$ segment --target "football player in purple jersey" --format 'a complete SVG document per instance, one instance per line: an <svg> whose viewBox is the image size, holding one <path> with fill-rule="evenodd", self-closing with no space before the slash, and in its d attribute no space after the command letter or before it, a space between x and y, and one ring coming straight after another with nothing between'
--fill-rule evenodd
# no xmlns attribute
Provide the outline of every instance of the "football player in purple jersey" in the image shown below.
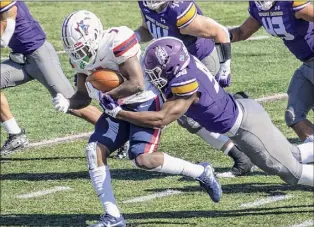
<svg viewBox="0 0 314 227"><path fill-rule="evenodd" d="M1 48L7 47L11 48L10 59L1 62L1 89L18 86L34 79L36 79L47 88L53 98L58 94L69 98L74 94L74 90L70 83L64 75L56 52L52 45L46 40L46 36L40 25L32 16L26 4L22 1L0 1ZM24 129L20 128L10 110L8 102L4 94L0 91L1 97L0 116L0 120L5 130L8 134L8 138L1 149L1 154L9 154L14 150L27 146L28 142ZM79 110L70 110L67 112L95 124L102 113L94 106L89 106Z"/></svg>
<svg viewBox="0 0 314 227"><path fill-rule="evenodd" d="M271 1L249 1L249 11L250 15L241 26L230 29L231 38L233 42L244 40L248 38L262 27L271 35L282 39L284 44L290 51L293 55L303 63L295 72L290 82L288 90L288 103L285 115L286 124L293 129L301 140L305 142L314 141L314 128L313 123L306 119L306 116L310 110L314 108L314 6L308 1Z"/></svg>
<svg viewBox="0 0 314 227"><path fill-rule="evenodd" d="M175 37L183 41L190 54L196 56L207 68L223 88L230 85L231 63L231 47L230 40L227 28L221 25L212 19L204 16L201 10L194 1L181 1L149 0L147 1L139 1L138 4L141 11L143 21L141 26L135 31L140 42L147 42L155 38L165 37L170 36ZM222 151L230 156L234 161L234 165L231 170L226 176L240 176L250 172L252 165L246 155L238 149L238 147L226 136L216 133L210 132L201 127L198 123L183 115L178 121L179 125L187 129L190 133L198 135L209 144L215 148Z"/></svg>
<svg viewBox="0 0 314 227"><path fill-rule="evenodd" d="M308 185L314 187L314 166L307 163L314 162L313 148L314 142L305 143L298 146L292 145L272 122L269 116L260 104L252 99L236 99L231 95L223 90L205 66L195 57L189 54L182 41L172 37L159 38L148 46L143 59L144 69L151 81L162 93L167 98L160 111L153 111L135 112L124 110L106 94L102 96L105 113L110 114L120 120L124 120L139 126L153 128L163 128L184 114L196 121L209 131L226 134L242 149L255 165L268 173L277 175L284 181L290 184Z"/></svg>

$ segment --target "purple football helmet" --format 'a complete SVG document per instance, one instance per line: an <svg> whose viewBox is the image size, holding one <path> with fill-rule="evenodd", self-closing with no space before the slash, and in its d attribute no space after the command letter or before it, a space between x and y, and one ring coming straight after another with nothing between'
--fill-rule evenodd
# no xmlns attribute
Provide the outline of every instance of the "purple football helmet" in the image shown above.
<svg viewBox="0 0 314 227"><path fill-rule="evenodd" d="M177 38L171 37L164 37L157 40L152 43L146 48L143 60L144 62L144 71L148 74L151 83L161 90L162 88L166 86L169 81L174 77L182 70L186 68L190 61L190 56L183 42Z"/></svg>

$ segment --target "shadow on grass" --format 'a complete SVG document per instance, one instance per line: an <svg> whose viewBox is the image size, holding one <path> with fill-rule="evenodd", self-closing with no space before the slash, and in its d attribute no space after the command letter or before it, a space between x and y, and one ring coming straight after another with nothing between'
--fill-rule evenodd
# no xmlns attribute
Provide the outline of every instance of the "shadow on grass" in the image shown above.
<svg viewBox="0 0 314 227"><path fill-rule="evenodd" d="M123 214L128 223L128 226L133 227L148 224L153 226L159 224L163 226L170 224L174 225L175 224L185 226L198 224L196 218L220 218L235 217L258 216L270 215L293 214L309 213L313 212L313 206L299 205L301 206L286 206L267 208L252 208L248 209L226 210L189 211L176 211L154 212L130 213ZM91 221L99 219L99 215L93 214L20 214L9 214L1 216L0 223L1 226L70 226L86 226L86 221ZM172 219L181 219L189 222L184 222ZM164 219L171 219L171 221L160 221ZM162 219L155 221L150 221L150 219ZM140 219L140 222L136 221Z"/></svg>

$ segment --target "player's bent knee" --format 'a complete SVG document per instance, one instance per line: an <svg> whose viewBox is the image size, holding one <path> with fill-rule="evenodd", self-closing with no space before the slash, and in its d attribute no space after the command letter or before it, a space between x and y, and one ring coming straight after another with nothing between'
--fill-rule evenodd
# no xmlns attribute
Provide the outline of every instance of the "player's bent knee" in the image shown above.
<svg viewBox="0 0 314 227"><path fill-rule="evenodd" d="M306 119L306 115L304 114L303 113L300 117L298 114L298 116L296 115L293 107L289 107L285 112L285 121L287 126L290 127L299 122Z"/></svg>
<svg viewBox="0 0 314 227"><path fill-rule="evenodd" d="M148 171L160 171L161 167L162 166L156 166L154 159L152 159L150 154L140 154L142 155L138 155L135 159L132 160L133 165L137 168Z"/></svg>

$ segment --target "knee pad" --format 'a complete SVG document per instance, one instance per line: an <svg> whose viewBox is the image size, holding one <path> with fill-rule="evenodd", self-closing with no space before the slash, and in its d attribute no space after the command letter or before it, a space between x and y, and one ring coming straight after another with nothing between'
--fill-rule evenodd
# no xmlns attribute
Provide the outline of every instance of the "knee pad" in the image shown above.
<svg viewBox="0 0 314 227"><path fill-rule="evenodd" d="M192 134L194 134L198 132L202 127L199 123L190 118L183 115L183 116L180 117L177 121L180 126L186 129Z"/></svg>
<svg viewBox="0 0 314 227"><path fill-rule="evenodd" d="M285 121L287 126L290 127L294 124L295 124L296 118L295 114L294 109L293 107L288 107L290 108L286 109L285 114Z"/></svg>
<svg viewBox="0 0 314 227"><path fill-rule="evenodd" d="M97 151L96 153L97 146L97 142L91 142L89 143L88 143L85 150L86 152L86 157L88 164L89 171L90 170L92 170L98 167L97 162Z"/></svg>

